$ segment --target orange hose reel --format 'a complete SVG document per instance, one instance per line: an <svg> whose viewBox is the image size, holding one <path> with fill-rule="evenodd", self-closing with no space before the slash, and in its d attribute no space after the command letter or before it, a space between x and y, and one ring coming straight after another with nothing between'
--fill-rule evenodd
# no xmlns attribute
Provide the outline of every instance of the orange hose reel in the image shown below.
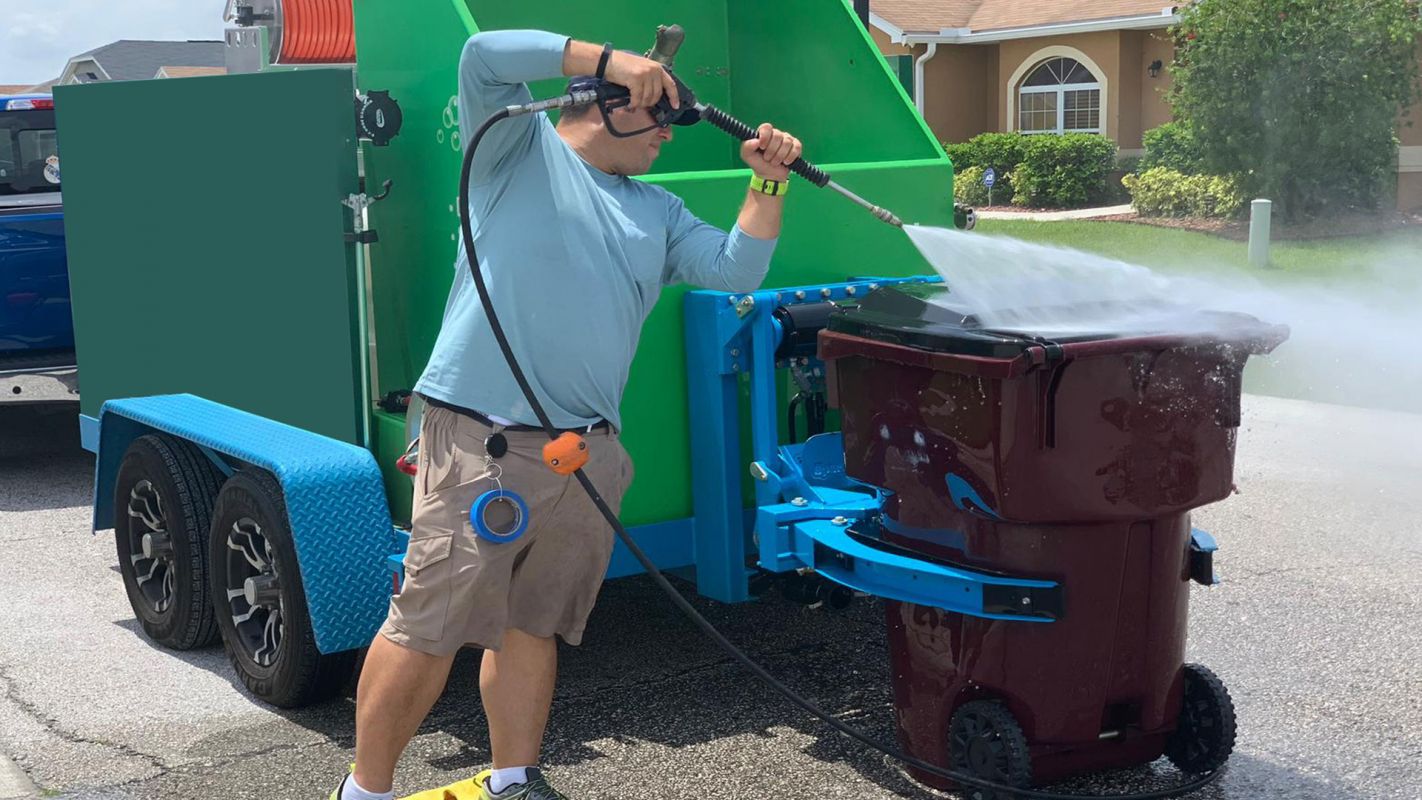
<svg viewBox="0 0 1422 800"><path fill-rule="evenodd" d="M353 0L282 0L282 42L279 62L285 64L354 63L356 55L354 25Z"/></svg>

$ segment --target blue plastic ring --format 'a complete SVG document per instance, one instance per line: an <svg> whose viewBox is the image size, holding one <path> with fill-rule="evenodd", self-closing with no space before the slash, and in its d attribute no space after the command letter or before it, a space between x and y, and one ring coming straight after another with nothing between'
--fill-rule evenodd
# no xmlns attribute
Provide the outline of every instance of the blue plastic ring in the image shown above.
<svg viewBox="0 0 1422 800"><path fill-rule="evenodd" d="M516 493L502 489L490 490L479 496L470 511L470 523L479 537L493 543L500 544L512 542L520 538L528 528L529 512L525 501ZM513 530L507 533L500 533L489 527L484 518L489 506L498 501L505 501L514 504L517 514L517 524Z"/></svg>

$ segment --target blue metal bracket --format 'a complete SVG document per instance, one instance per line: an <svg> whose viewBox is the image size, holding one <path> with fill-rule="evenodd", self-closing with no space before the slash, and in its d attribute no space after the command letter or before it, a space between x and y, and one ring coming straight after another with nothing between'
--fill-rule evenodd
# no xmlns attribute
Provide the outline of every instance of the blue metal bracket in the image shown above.
<svg viewBox="0 0 1422 800"><path fill-rule="evenodd" d="M1192 528L1189 554L1190 578L1201 585L1210 586L1216 585L1220 582L1213 569L1213 555L1218 549L1218 545L1214 537L1206 531L1196 528Z"/></svg>
<svg viewBox="0 0 1422 800"><path fill-rule="evenodd" d="M845 477L842 435L832 432L811 438L806 444L780 447L780 461L786 473L774 473L759 461L751 468L756 477L782 497L784 502L760 507L756 528L763 568L776 573L810 570L831 581L861 592L984 618L1047 622L1060 617L1062 610L1061 586L1054 582L991 575L939 562L881 540L878 535L885 492Z"/></svg>
<svg viewBox="0 0 1422 800"><path fill-rule="evenodd" d="M727 603L748 600L748 558L753 549L751 534L754 518L744 506L742 487L747 465L755 460L777 475L786 472L779 461L780 377L774 355L781 338L772 312L779 306L850 300L881 285L938 282L936 277L868 278L843 283L741 293L694 291L685 296L685 324L692 451L697 455L693 462L694 560L699 593ZM741 412L746 393L749 397L751 432L749 458L742 450ZM755 485L756 507L781 502L777 490L762 480Z"/></svg>
<svg viewBox="0 0 1422 800"><path fill-rule="evenodd" d="M1016 579L972 571L878 546L872 536L854 536L853 520L841 517L831 520L813 519L776 527L788 542L789 549L804 559L805 566L821 576L852 589L888 599L935 607L975 617L1033 622L1049 622L1061 617L1063 606L1060 584L1049 581ZM762 519L770 518L761 529L773 524L781 506L762 509Z"/></svg>

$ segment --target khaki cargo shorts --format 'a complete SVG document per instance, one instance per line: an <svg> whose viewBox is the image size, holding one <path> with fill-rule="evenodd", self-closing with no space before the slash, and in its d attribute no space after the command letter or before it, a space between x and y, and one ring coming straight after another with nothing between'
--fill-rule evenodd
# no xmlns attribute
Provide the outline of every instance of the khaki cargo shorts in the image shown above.
<svg viewBox="0 0 1422 800"><path fill-rule="evenodd" d="M392 601L381 634L398 645L433 655L450 655L466 644L498 651L506 628L514 628L537 637L559 636L571 645L579 644L605 574L613 548L614 532L574 477L557 475L546 467L541 456L548 437L540 432L503 432L509 451L493 462L502 468L501 486L520 495L528 506L528 529L518 540L494 544L476 535L469 519L470 508L484 492L496 488L486 461L485 440L496 430L470 417L442 408L426 406L422 419L410 542L405 556L405 584ZM611 427L582 434L590 449L585 471L609 506L617 512L633 473L631 460Z"/></svg>

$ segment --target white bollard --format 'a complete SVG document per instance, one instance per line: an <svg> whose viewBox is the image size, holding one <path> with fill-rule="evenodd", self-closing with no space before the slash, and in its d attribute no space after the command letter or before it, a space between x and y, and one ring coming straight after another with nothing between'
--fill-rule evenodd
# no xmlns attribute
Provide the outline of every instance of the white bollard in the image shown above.
<svg viewBox="0 0 1422 800"><path fill-rule="evenodd" d="M1251 212L1249 233L1248 256L1251 266L1258 268L1266 268L1270 266L1269 252L1272 208L1272 201L1265 199L1254 199L1251 204Z"/></svg>

